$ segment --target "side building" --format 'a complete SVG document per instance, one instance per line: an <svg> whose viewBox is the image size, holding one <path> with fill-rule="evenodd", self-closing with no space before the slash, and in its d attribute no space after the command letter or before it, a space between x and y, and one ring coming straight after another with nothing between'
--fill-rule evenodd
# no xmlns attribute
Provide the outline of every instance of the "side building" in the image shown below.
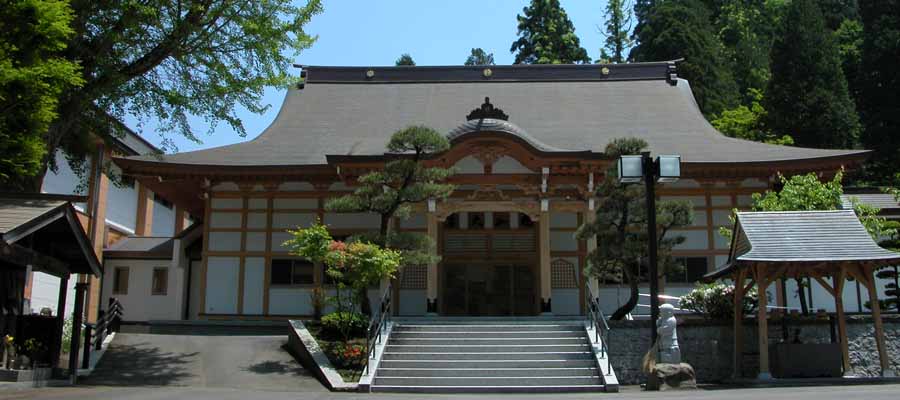
<svg viewBox="0 0 900 400"><path fill-rule="evenodd" d="M452 148L426 162L430 165L455 168L455 193L447 200L417 204L410 219L394 221L398 229L426 233L438 243L439 264L405 266L393 287L400 315L576 315L582 313L586 285L599 285L599 298L607 312L627 301L628 287L584 278L586 255L600 243L575 239L576 227L595 216L595 186L612 163L602 151L613 138L634 137L648 141L652 153L682 155L682 180L659 187L659 198L689 200L695 207L694 225L671 233L687 238L674 253L686 266L684 272L665 276L664 293L679 296L693 287L693 282L726 261L730 243L718 234L718 227L729 225L730 210L748 208L752 194L773 188L775 175L814 172L827 176L842 168L855 168L867 158L866 150L827 150L771 145L726 137L711 126L700 113L688 82L678 77L674 62L609 65L547 65L423 67L304 67L304 84L289 90L277 118L260 136L248 142L159 157L135 156L114 158L123 172L203 220L194 242L135 244L134 248L163 255L171 248L174 255L157 263L184 267L166 278L177 309L167 313L190 319L254 319L313 315L312 288L329 286L322 267L290 255L282 244L290 236L285 230L322 220L337 237L378 228L378 215L327 212L323 206L328 199L351 192L362 174L382 168L387 158L385 144L392 133L409 125L424 124L447 134ZM107 273L140 264L144 277L151 267L135 252L128 258L107 259ZM146 289L134 299L129 282L129 301L139 302L151 296ZM783 305L792 306L790 296L781 296ZM374 300L381 290L373 287L369 294Z"/></svg>

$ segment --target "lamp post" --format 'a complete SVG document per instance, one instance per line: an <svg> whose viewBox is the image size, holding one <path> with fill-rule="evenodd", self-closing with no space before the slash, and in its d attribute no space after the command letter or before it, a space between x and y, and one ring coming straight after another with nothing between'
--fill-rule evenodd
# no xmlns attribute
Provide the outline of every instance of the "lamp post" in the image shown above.
<svg viewBox="0 0 900 400"><path fill-rule="evenodd" d="M650 152L642 152L641 155L622 155L619 160L619 179L621 183L637 183L643 180L645 184L648 232L648 257L650 281L651 331L651 343L656 343L657 337L656 323L659 315L658 258L656 219L655 190L655 182L665 183L677 181L680 176L680 167L681 157L677 155L662 155L653 160L650 156Z"/></svg>

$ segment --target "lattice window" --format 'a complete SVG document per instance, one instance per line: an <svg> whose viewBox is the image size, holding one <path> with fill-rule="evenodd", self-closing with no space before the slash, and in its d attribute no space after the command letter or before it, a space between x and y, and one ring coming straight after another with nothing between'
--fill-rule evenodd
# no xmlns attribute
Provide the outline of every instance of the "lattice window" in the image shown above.
<svg viewBox="0 0 900 400"><path fill-rule="evenodd" d="M556 259L551 262L551 284L552 288L565 289L577 288L577 280L575 272L575 265L567 260L561 259Z"/></svg>
<svg viewBox="0 0 900 400"><path fill-rule="evenodd" d="M427 265L409 265L403 267L401 275L400 289L426 289L427 285Z"/></svg>

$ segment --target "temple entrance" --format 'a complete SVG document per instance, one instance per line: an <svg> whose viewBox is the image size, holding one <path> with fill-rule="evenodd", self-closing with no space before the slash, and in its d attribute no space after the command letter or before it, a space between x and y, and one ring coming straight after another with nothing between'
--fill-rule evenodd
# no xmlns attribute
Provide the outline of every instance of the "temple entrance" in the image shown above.
<svg viewBox="0 0 900 400"><path fill-rule="evenodd" d="M513 316L534 315L536 311L536 293L537 287L536 272L534 266L497 263L444 264L443 273L444 314L462 316Z"/></svg>
<svg viewBox="0 0 900 400"><path fill-rule="evenodd" d="M450 215L444 222L441 231L441 251L443 260L439 267L439 281L440 313L449 316L518 316L537 315L539 308L539 280L536 241L536 225L527 215L516 212L461 212Z"/></svg>

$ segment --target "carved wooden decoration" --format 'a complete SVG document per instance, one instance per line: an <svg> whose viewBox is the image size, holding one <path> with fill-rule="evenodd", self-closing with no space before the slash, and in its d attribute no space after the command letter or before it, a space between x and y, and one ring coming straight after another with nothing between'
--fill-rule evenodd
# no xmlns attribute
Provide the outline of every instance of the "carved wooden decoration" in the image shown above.
<svg viewBox="0 0 900 400"><path fill-rule="evenodd" d="M483 119L487 118L503 120L508 120L509 116L500 109L493 106L490 102L489 97L485 97L485 101L480 107L475 109L470 112L466 118L469 120Z"/></svg>

